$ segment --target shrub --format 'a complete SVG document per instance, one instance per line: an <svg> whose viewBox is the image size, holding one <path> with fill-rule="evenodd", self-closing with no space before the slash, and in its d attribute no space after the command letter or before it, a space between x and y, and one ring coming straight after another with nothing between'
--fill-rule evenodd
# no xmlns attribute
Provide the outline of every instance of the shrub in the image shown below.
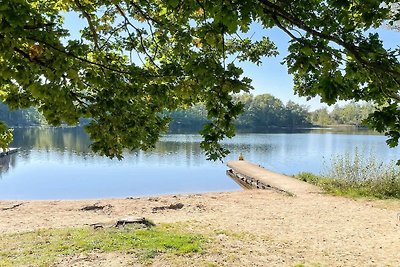
<svg viewBox="0 0 400 267"><path fill-rule="evenodd" d="M329 164L325 164L325 170L323 174L319 176L311 173L299 173L296 178L319 186L328 192L338 195L344 195L356 197L361 196L383 198L400 198L400 170L394 161L387 163L381 162L372 156L366 158L361 156L357 151L353 156L349 154L333 156Z"/></svg>

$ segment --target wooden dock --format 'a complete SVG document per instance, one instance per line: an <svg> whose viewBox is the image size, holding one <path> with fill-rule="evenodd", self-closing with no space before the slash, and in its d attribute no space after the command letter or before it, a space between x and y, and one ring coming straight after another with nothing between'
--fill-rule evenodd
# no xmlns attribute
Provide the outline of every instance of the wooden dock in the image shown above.
<svg viewBox="0 0 400 267"><path fill-rule="evenodd" d="M228 161L227 166L231 169L228 169L227 174L235 180L240 185L245 188L273 189L274 190L287 193L291 195L302 196L312 193L319 193L323 191L318 187L299 180L292 177L270 171L260 166L244 160L238 161Z"/></svg>
<svg viewBox="0 0 400 267"><path fill-rule="evenodd" d="M17 148L9 148L8 150L4 151L2 151L4 150L0 148L0 157L2 157L13 154L17 152L18 152L19 149Z"/></svg>

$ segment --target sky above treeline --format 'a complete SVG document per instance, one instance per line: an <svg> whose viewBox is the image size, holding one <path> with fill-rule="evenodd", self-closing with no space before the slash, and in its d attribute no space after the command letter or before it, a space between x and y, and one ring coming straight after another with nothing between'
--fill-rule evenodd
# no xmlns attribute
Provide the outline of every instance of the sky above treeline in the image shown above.
<svg viewBox="0 0 400 267"><path fill-rule="evenodd" d="M269 29L263 29L258 25L254 25L252 28L255 37L267 36L277 45L280 54L276 57L264 58L262 65L258 66L250 63L241 64L244 70L245 74L253 80L254 94L258 94L269 93L280 99L284 102L291 100L297 103L309 106L311 111L326 105L321 103L318 97L307 101L306 97L300 97L294 94L293 85L293 80L292 76L288 74L286 65L282 65L281 63L287 54L288 43L290 39L284 32L277 28ZM380 37L383 41L385 48L395 48L400 46L400 32L382 27L376 30Z"/></svg>
<svg viewBox="0 0 400 267"><path fill-rule="evenodd" d="M243 68L245 76L253 80L252 84L254 88L250 93L255 95L268 93L280 99L285 103L291 100L297 103L308 106L311 111L328 105L320 103L319 97L308 100L304 97L300 97L294 94L293 85L293 80L292 76L288 74L286 66L281 64L284 58L287 54L288 43L290 39L283 31L277 28L268 29L264 29L258 24L254 23L250 29L246 34L242 34L242 37L252 37L252 39L257 40L264 36L268 36L276 45L280 54L275 57L270 57L262 59L262 64L258 66L249 62L234 62L239 66ZM66 29L69 29L72 39L78 38L80 29L84 28L87 24L85 20L80 18L77 13L67 13L64 21ZM395 48L400 46L400 32L382 27L375 30L383 41L385 48ZM345 102L339 102L340 105Z"/></svg>

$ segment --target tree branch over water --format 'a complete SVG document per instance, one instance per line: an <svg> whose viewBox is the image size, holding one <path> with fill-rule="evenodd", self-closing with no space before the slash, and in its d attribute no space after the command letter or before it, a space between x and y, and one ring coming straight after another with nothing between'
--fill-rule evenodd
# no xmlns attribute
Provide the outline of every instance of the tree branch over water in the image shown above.
<svg viewBox="0 0 400 267"><path fill-rule="evenodd" d="M344 1L277 1L267 0L247 1L173 0L163 1L153 0L136 2L120 0L114 1L43 1L42 0L1 2L0 53L0 99L12 108L37 107L51 125L77 124L80 118L92 118L91 123L85 127L93 142L92 149L102 155L121 158L123 149L152 149L161 134L167 131L170 118L164 114L203 103L207 114L207 122L201 132L204 138L201 144L208 158L215 160L224 157L228 152L219 142L225 138L234 136L235 124L245 104L235 101L235 94L247 92L252 88L251 81L237 64L235 59L260 64L264 57L276 56L278 49L266 35L261 38L233 38L247 33L256 22L264 29L277 27L291 37L288 54L284 60L294 79L294 90L298 95L309 97L319 96L324 103L333 104L340 100L369 101L378 107L366 120L371 127L386 134L390 145L397 145L400 134L399 116L400 84L399 48L387 49L374 29L386 23L396 23L400 17L393 10L394 0L348 2ZM63 23L63 15L69 12L80 13L87 23L76 40L69 36L69 31Z"/></svg>

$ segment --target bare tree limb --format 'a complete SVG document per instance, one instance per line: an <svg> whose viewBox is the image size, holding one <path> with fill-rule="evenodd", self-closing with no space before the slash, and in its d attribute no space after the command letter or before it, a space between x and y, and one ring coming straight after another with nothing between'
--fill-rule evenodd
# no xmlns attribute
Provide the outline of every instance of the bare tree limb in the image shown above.
<svg viewBox="0 0 400 267"><path fill-rule="evenodd" d="M94 45L97 50L100 50L99 43L98 45L98 40L97 31L93 23L91 16L88 12L85 11L85 9L79 0L74 0L74 1L77 6L81 11L83 15L86 19L88 23L89 27L93 37L93 41Z"/></svg>

